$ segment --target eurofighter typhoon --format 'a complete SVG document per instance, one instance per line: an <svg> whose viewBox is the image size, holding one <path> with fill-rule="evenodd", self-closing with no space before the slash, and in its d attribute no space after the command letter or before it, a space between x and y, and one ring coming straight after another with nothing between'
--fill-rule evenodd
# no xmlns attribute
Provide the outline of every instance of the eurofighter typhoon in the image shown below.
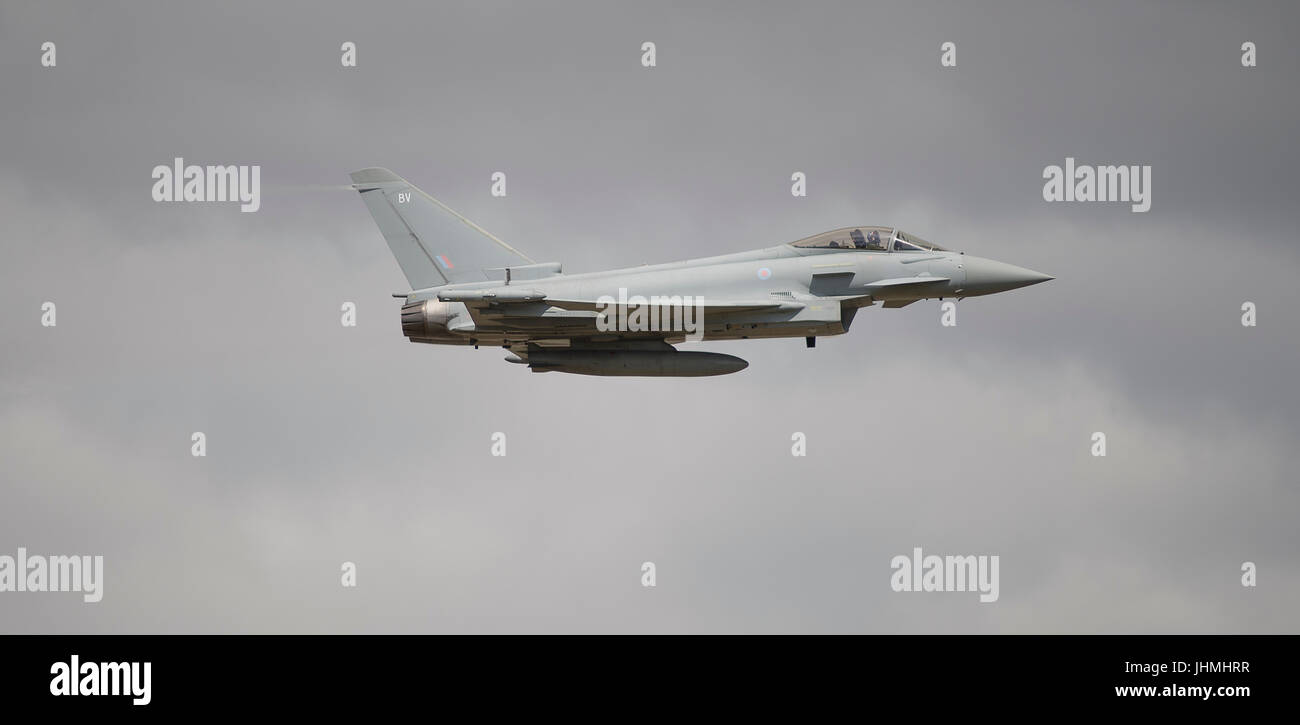
<svg viewBox="0 0 1300 725"><path fill-rule="evenodd" d="M385 168L368 168L349 174L410 285L401 310L401 331L413 342L441 345L498 346L507 350L506 360L538 371L603 376L709 376L738 372L749 365L744 359L719 353L677 350L673 345L687 341L803 337L811 348L818 337L845 333L862 307L900 308L922 299L983 296L1047 281L1053 277L1013 265L951 251L899 229L875 226L847 227L763 249L676 262L580 274L563 274L560 262L536 262Z"/></svg>

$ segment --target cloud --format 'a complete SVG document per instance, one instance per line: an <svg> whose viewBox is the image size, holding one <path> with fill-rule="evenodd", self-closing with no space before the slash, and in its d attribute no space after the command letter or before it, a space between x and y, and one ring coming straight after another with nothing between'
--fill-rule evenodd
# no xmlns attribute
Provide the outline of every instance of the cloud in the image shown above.
<svg viewBox="0 0 1300 725"><path fill-rule="evenodd" d="M1270 5L1232 19L1204 7L1159 16L1122 5L1098 11L1007 4L980 7L677 9L567 5L539 11L465 5L427 23L420 4L314 13L158 6L137 25L107 9L15 8L0 31L6 150L0 185L6 263L0 266L0 497L0 549L105 555L105 600L86 606L75 595L0 594L0 629L11 632L735 631L740 632L1294 632L1300 568L1291 515L1299 502L1289 469L1300 398L1292 379L1300 336L1288 291L1300 265L1294 244L1295 53ZM495 351L412 346L399 334L397 293L405 283L361 203L351 192L320 188L374 163L389 166L525 252L577 271L766 247L853 222L894 224L944 245L1053 273L1053 283L959 304L957 328L940 327L936 303L862 311L850 333L805 350L800 339L700 345L749 359L743 374L707 380L600 379L526 372ZM1153 211L1041 202L1041 169L1069 155L1094 163L1152 163ZM179 155L196 163L262 163L263 209L152 203L148 170ZM920 545L928 552L1001 556L1001 599L985 606L972 594L916 595L889 591L889 559ZM59 41L59 67L43 71L34 63L37 36ZM1261 45L1261 68L1239 68L1237 34ZM359 69L337 67L341 40L358 42ZM938 68L939 42L958 42L958 69ZM659 67L639 68L640 42L658 41ZM509 173L509 198L489 197L490 172ZM809 173L809 198L789 197L791 171ZM1260 564L1259 588L1240 587L1241 561ZM358 303L358 328L338 325L342 301ZM358 588L339 586L341 562L358 563ZM1259 327L1239 325L1242 301L1259 304ZM58 303L58 327L39 326L43 300ZM658 587L640 587L641 562L658 564ZM1107 432L1108 457L1089 456L1091 433ZM194 430L208 434L207 458L188 455ZM492 432L508 434L508 457L489 456ZM792 432L808 434L808 457L789 456Z"/></svg>

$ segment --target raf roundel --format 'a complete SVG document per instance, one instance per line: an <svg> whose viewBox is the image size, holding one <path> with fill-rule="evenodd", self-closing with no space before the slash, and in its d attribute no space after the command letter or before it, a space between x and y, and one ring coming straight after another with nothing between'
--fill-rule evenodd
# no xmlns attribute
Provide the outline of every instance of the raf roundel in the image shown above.
<svg viewBox="0 0 1300 725"><path fill-rule="evenodd" d="M757 270L757 275L758 279L763 280L769 279L771 275L771 271L768 267L764 267Z"/></svg>

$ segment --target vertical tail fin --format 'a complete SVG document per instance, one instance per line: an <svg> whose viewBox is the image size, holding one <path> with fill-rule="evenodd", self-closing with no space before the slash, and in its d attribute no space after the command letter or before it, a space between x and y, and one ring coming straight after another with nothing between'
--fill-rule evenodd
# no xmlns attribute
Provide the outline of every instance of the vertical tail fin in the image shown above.
<svg viewBox="0 0 1300 725"><path fill-rule="evenodd" d="M387 169L369 168L350 173L351 178L413 290L451 283L489 280L484 270L533 263L532 260Z"/></svg>

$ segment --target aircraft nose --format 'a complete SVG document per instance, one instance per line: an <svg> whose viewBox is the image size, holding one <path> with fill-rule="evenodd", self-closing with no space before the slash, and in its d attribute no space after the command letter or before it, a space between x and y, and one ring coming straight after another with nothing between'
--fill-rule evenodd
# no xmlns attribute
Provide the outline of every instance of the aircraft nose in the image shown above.
<svg viewBox="0 0 1300 725"><path fill-rule="evenodd" d="M1054 279L1054 277L1021 267L994 260L975 257L966 257L964 266L966 274L965 287L968 292L976 294L989 294L1023 287Z"/></svg>

